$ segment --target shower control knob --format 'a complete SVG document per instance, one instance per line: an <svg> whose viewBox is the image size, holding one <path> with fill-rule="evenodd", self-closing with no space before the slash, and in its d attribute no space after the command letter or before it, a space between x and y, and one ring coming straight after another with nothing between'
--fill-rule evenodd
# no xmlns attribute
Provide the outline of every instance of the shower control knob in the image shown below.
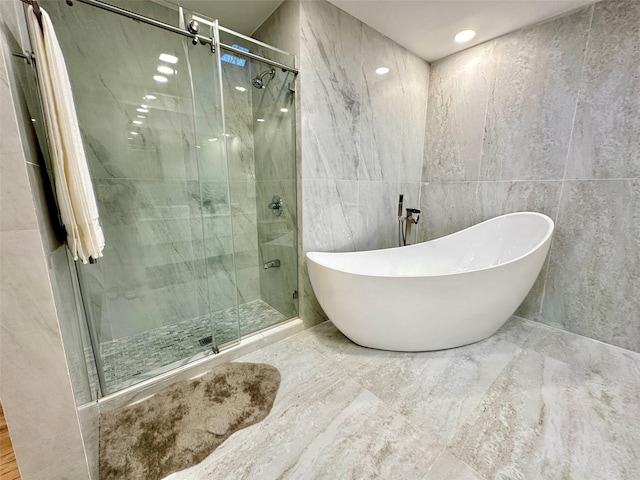
<svg viewBox="0 0 640 480"><path fill-rule="evenodd" d="M282 201L280 197L276 195L274 195L272 199L271 203L268 204L268 208L271 209L274 214L274 215L279 216L282 214L282 208L283 206Z"/></svg>

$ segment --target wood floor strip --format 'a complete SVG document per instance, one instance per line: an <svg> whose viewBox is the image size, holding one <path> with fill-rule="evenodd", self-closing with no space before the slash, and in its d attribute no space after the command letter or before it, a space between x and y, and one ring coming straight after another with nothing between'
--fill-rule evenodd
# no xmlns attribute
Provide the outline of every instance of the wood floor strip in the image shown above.
<svg viewBox="0 0 640 480"><path fill-rule="evenodd" d="M19 480L21 479L8 430L1 403L0 405L0 480Z"/></svg>

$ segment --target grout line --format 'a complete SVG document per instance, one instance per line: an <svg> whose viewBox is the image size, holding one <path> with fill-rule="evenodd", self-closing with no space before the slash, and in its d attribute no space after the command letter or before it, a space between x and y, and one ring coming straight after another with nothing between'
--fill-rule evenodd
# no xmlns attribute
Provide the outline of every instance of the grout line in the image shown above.
<svg viewBox="0 0 640 480"><path fill-rule="evenodd" d="M428 480L429 474L429 473L440 458L445 450L446 450L446 446L444 446L440 451L431 464L425 473L425 475L421 477L421 480Z"/></svg>
<svg viewBox="0 0 640 480"><path fill-rule="evenodd" d="M583 61L578 89L576 95L570 135L568 141L568 145L565 163L555 215L554 222L559 223L563 197L565 193L565 188L567 180L567 174L572 146L578 107L582 94L584 86L584 75L589 49L589 45L595 8L592 4L589 26L583 57ZM538 318L542 317L544 303L547 292L547 283L548 285L552 254L556 241L556 232L554 227L554 232L550 243L548 255L546 260L547 264L545 272L542 291L540 299L540 304L537 313Z"/></svg>
<svg viewBox="0 0 640 480"><path fill-rule="evenodd" d="M489 62L491 69L489 73L489 77L487 91L487 95L485 105L484 119L482 133L482 137L480 147L480 152L479 156L477 182L480 182L480 180L482 169L482 161L484 153L484 147L486 136L489 103L490 103L491 94L494 90L494 72L497 76L497 70L494 64L494 51L496 47L496 43L493 39L491 47L490 61Z"/></svg>
<svg viewBox="0 0 640 480"><path fill-rule="evenodd" d="M637 356L640 361L640 352L628 349L593 338L573 332L569 331L557 326L547 324L537 321L514 315L513 316L527 323L529 323L544 330L545 329L561 332L568 335L577 337L600 344L605 347L623 351L623 353L627 353L633 356ZM533 333L533 330L527 338Z"/></svg>

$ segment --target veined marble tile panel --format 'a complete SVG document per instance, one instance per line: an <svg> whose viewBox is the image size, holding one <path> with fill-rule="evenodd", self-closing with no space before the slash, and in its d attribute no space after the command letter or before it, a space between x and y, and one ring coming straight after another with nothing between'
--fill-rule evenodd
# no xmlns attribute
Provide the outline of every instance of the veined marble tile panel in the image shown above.
<svg viewBox="0 0 640 480"><path fill-rule="evenodd" d="M229 188L233 188L231 203L249 203L244 199L251 196L251 191L252 183L248 182L243 182L239 185L235 182L203 180L199 182L195 181L186 182L186 195L188 196L189 210L189 214L193 217L197 217L201 215L213 216L230 214L229 205ZM246 195L240 195L245 193L241 187L246 185Z"/></svg>
<svg viewBox="0 0 640 480"><path fill-rule="evenodd" d="M628 1L608 1L595 4L579 102L577 109L566 178L579 179L627 178L640 177L640 118L640 86L637 80L637 66L640 61L640 32L637 26L640 21L640 3Z"/></svg>
<svg viewBox="0 0 640 480"><path fill-rule="evenodd" d="M508 180L563 179L572 126L590 23L592 8L588 7L569 15L523 29L496 39L493 54L495 65L490 91L480 174L480 180Z"/></svg>
<svg viewBox="0 0 640 480"><path fill-rule="evenodd" d="M478 202L481 222L500 215L522 211L530 211L542 213L555 220L560 197L561 181L509 181L505 182L479 182L478 189Z"/></svg>
<svg viewBox="0 0 640 480"><path fill-rule="evenodd" d="M224 182L228 181L228 163L227 158L224 154L224 140L221 132L215 131L211 133L199 131L200 138L198 143L200 147L197 152L198 174L196 178L202 181L215 181Z"/></svg>
<svg viewBox="0 0 640 480"><path fill-rule="evenodd" d="M304 112L302 118L302 140L306 158L302 166L302 177L350 180L356 180L360 155L360 142L359 121L361 113L361 96L362 78L361 73L362 23L328 2L301 2L301 70L307 73L300 94ZM334 67L338 61L342 68Z"/></svg>
<svg viewBox="0 0 640 480"><path fill-rule="evenodd" d="M368 26L363 24L363 44L362 75L363 79L362 92L362 109L360 119L360 129L363 161L359 164L358 179L392 182L405 181L419 181L421 176L423 143L425 132L425 113L429 76L429 68L428 64L386 37ZM389 67L389 73L382 75L377 74L375 69L381 66Z"/></svg>
<svg viewBox="0 0 640 480"><path fill-rule="evenodd" d="M403 184L373 181L361 181L359 184L357 246L358 251L388 248L398 246L398 222L397 209L399 194L404 194L404 206L410 208L419 208L420 183L403 183ZM419 223L417 227L419 229L423 224Z"/></svg>
<svg viewBox="0 0 640 480"><path fill-rule="evenodd" d="M300 53L300 2L293 0L285 0L267 20L254 32L253 37L266 43L286 51L299 57Z"/></svg>
<svg viewBox="0 0 640 480"><path fill-rule="evenodd" d="M133 29L134 21L105 12L88 9L84 6L72 9L65 6L61 9L55 6L50 11L66 61L92 175L99 178L184 178L193 175L195 141L192 108L192 93L187 69L181 70L187 61L182 39L154 27L142 24ZM179 57L176 71L164 85L152 80L158 65L158 52L167 52ZM143 97L151 93L157 98L149 101ZM139 112L137 108L145 109L149 112ZM133 125L134 120L143 122ZM145 119L137 118L142 113Z"/></svg>
<svg viewBox="0 0 640 480"><path fill-rule="evenodd" d="M38 224L32 201L26 162L24 155L16 121L17 121L10 90L10 83L4 59L4 45L0 45L0 98L2 98L3 107L0 116L0 124L3 133L0 137L0 150L3 156L3 160L0 164L0 202L4 212L19 212L19 214L7 215L2 215L0 222L0 231L19 230L25 230L37 228Z"/></svg>
<svg viewBox="0 0 640 480"><path fill-rule="evenodd" d="M640 180L597 180L593 181L566 181L562 197L558 224L550 257L550 265L541 317L542 322L625 348L640 352L640 330L637 323L640 307Z"/></svg>
<svg viewBox="0 0 640 480"><path fill-rule="evenodd" d="M423 225L418 231L418 241L425 241L441 237L461 230L479 222L480 216L478 209L478 182L462 182L442 183L433 182L429 183L421 183L420 206Z"/></svg>
<svg viewBox="0 0 640 480"><path fill-rule="evenodd" d="M126 336L178 322L184 319L198 316L198 305L196 299L196 290L197 282L195 281L155 289L147 288L142 288L117 294L113 293L107 295L109 318L114 339Z"/></svg>
<svg viewBox="0 0 640 480"><path fill-rule="evenodd" d="M303 207L304 229L304 247L305 251L319 250L324 251L355 251L357 243L357 217L358 181L325 180L303 179L302 184L304 202Z"/></svg>
<svg viewBox="0 0 640 480"><path fill-rule="evenodd" d="M359 167L363 160L361 149L359 131L349 135L320 135L315 132L311 124L307 125L310 120L303 116L302 121L303 125L302 148L306 159L302 162L302 179L323 179L356 180Z"/></svg>
<svg viewBox="0 0 640 480"><path fill-rule="evenodd" d="M289 90L289 84L295 81L293 73L283 73L278 69L275 78L267 82L264 88L260 90L252 88L253 95L254 113L253 123L256 179L260 181L295 179L295 141L294 137L295 117L294 93ZM264 120L258 123L257 119ZM288 110L283 112L282 108Z"/></svg>
<svg viewBox="0 0 640 480"><path fill-rule="evenodd" d="M190 185L182 181L167 180L125 179L94 179L94 189L100 215L103 222L113 225L133 225L141 221L156 219L156 220L188 217L190 213Z"/></svg>
<svg viewBox="0 0 640 480"><path fill-rule="evenodd" d="M494 64L492 54L495 42L488 42L432 64L427 107L425 140L424 149L424 163L422 173L422 181L426 182L441 181L478 181L482 149L488 95Z"/></svg>
<svg viewBox="0 0 640 480"><path fill-rule="evenodd" d="M73 392L57 321L57 317L39 232L35 229L0 232L1 266L2 273L0 295L1 314L0 335L0 351L2 355L0 374L0 385L4 410L9 422L19 426L11 432L14 449L19 459L22 478L86 478L88 473L84 449L74 403Z"/></svg>
<svg viewBox="0 0 640 480"><path fill-rule="evenodd" d="M555 359L526 348L519 352L491 387L466 424L458 432L448 450L487 478L599 478L616 479L637 478L640 474L640 461L635 447L640 440L638 397L640 396L640 386L636 377L634 385L622 385L616 380Z"/></svg>

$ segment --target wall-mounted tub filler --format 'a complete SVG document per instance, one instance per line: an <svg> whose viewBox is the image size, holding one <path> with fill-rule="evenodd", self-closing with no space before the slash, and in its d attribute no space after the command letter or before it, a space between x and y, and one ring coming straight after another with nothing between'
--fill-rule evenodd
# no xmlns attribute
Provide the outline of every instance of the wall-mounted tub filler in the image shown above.
<svg viewBox="0 0 640 480"><path fill-rule="evenodd" d="M420 216L420 209L408 208L406 210L406 215L402 217L403 209L403 200L404 194L399 194L398 215L398 241L399 246L406 246L417 242L417 230L414 231L413 240L412 237L412 225L417 224Z"/></svg>

